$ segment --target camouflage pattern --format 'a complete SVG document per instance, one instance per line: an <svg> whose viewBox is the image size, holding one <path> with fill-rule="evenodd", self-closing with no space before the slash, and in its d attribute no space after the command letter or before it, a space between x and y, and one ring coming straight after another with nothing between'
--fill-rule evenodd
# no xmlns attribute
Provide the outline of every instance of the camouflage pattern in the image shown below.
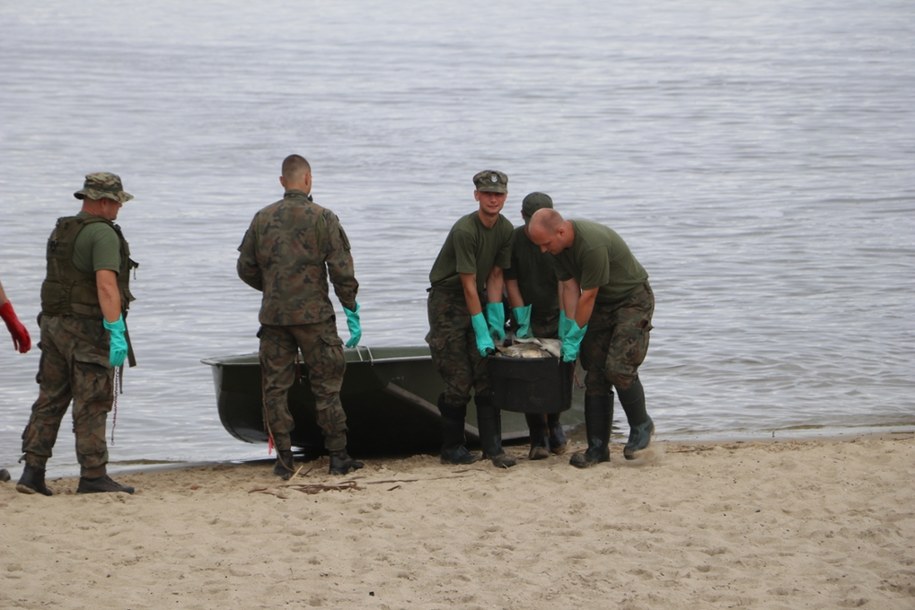
<svg viewBox="0 0 915 610"><path fill-rule="evenodd" d="M107 199L119 202L123 204L132 199L132 195L124 191L120 177L115 174L107 172L99 172L86 175L83 188L73 194L76 199L90 199L94 200Z"/></svg>
<svg viewBox="0 0 915 610"><path fill-rule="evenodd" d="M346 417L339 395L345 370L345 364L342 341L337 333L335 319L331 319L320 323L300 326L263 326L258 334L260 341L260 363L262 371L263 399L267 432L272 435L278 451L291 449L290 434L294 427L294 420L289 410L288 393L295 380L297 351L301 350L303 364L315 401L317 423L323 431L326 449L331 452L343 450L346 446Z"/></svg>
<svg viewBox="0 0 915 610"><path fill-rule="evenodd" d="M41 355L37 380L40 386L39 397L33 405L30 419L22 435L22 448L27 465L42 469L51 456L63 417L72 400L76 453L81 469L81 476L94 478L105 474L108 457L105 435L107 415L113 405L113 369L109 366L108 351L108 334L100 320L62 316L44 316L40 317L40 343Z"/></svg>
<svg viewBox="0 0 915 610"><path fill-rule="evenodd" d="M647 282L624 301L615 305L595 304L580 350L581 364L587 372L585 382L587 395L598 396L610 394L614 386L620 389L627 389L637 377L638 368L647 356L652 318L655 304L653 292Z"/></svg>
<svg viewBox="0 0 915 610"><path fill-rule="evenodd" d="M502 172L495 170L484 170L474 175L473 182L476 190L482 192L507 193L507 189L508 179L507 175Z"/></svg>
<svg viewBox="0 0 915 610"><path fill-rule="evenodd" d="M489 391L489 380L485 361L478 352L469 313L467 309L463 293L434 288L429 291L427 310L430 330L426 337L431 352L432 360L445 384L445 388L442 400L446 406L460 408L468 403L473 389L476 395L486 395Z"/></svg>
<svg viewBox="0 0 915 610"><path fill-rule="evenodd" d="M342 306L355 311L358 286L355 276L349 241L337 217L333 212L314 203L306 193L296 190L285 192L284 198L260 210L254 217L238 249L237 273L244 282L263 293L259 319L261 325L289 326L320 323L334 318L334 308L329 298L328 275Z"/></svg>

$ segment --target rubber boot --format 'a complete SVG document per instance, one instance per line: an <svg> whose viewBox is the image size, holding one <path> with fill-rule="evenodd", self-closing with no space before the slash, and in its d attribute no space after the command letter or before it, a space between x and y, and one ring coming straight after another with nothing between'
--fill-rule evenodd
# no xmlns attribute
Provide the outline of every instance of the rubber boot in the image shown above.
<svg viewBox="0 0 915 610"><path fill-rule="evenodd" d="M41 494L47 496L52 496L53 492L45 485L45 469L31 466L27 464L24 467L23 472L16 486L17 491L27 494Z"/></svg>
<svg viewBox="0 0 915 610"><path fill-rule="evenodd" d="M548 437L549 450L554 454L559 455L565 453L567 446L567 439L563 428L560 422L560 413L551 413L547 415Z"/></svg>
<svg viewBox="0 0 915 610"><path fill-rule="evenodd" d="M277 449L277 459L272 472L284 480L289 480L295 472L294 459L293 453L291 449L285 450L281 450Z"/></svg>
<svg viewBox="0 0 915 610"><path fill-rule="evenodd" d="M442 464L465 465L475 463L481 459L481 454L474 452L470 452L465 445L466 441L464 430L466 415L466 404L459 407L445 404L443 395L438 398L438 405L442 418L442 437L443 441L440 458Z"/></svg>
<svg viewBox="0 0 915 610"><path fill-rule="evenodd" d="M76 494L98 493L121 492L131 494L135 491L134 487L121 484L115 481L106 474L99 477L92 478L84 477L80 478Z"/></svg>
<svg viewBox="0 0 915 610"><path fill-rule="evenodd" d="M593 396L585 395L585 418L588 447L585 452L573 454L570 460L570 464L579 468L586 468L602 462L610 461L609 444L612 417L613 403L611 395Z"/></svg>
<svg viewBox="0 0 915 610"><path fill-rule="evenodd" d="M518 462L504 452L501 442L501 410L494 406L490 396L482 395L475 397L478 425L484 456L490 459L494 466L501 468L510 468Z"/></svg>
<svg viewBox="0 0 915 610"><path fill-rule="evenodd" d="M546 415L539 413L526 413L525 415L530 435L530 445L529 460L538 460L548 458L550 454L549 445L550 446L546 423Z"/></svg>
<svg viewBox="0 0 915 610"><path fill-rule="evenodd" d="M329 474L344 475L352 471L360 469L364 466L363 462L354 459L348 455L345 449L338 451L334 451L330 453L330 457Z"/></svg>
<svg viewBox="0 0 915 610"><path fill-rule="evenodd" d="M617 394L626 415L630 430L628 440L624 448L624 457L628 460L636 459L642 451L649 447L654 431L654 425L647 413L643 386L637 375L633 381L627 389L617 388Z"/></svg>

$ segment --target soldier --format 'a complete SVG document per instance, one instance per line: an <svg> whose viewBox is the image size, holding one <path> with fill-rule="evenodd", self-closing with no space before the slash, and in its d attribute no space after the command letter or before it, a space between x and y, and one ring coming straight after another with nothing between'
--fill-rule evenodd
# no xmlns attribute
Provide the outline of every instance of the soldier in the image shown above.
<svg viewBox="0 0 915 610"><path fill-rule="evenodd" d="M62 419L72 399L76 451L81 470L77 493L116 492L133 493L135 488L115 482L107 474L106 420L114 399L114 371L121 368L126 358L131 366L135 364L125 323L128 307L133 298L128 286L130 271L138 266L130 257L129 247L115 221L122 205L134 197L123 190L121 180L116 174L101 172L87 175L82 189L73 194L82 202L82 210L75 216L60 218L47 243L47 273L41 288L41 312L39 316L41 358L38 371L39 396L32 408L30 420L22 435L25 466L16 488L22 493L52 495L45 482L46 462L51 456Z"/></svg>
<svg viewBox="0 0 915 610"><path fill-rule="evenodd" d="M575 362L580 350L582 366L586 371L585 413L588 448L586 452L574 454L569 463L583 469L609 460L609 441L612 419L614 387L628 419L630 434L623 451L625 459L635 459L650 443L655 427L647 413L643 387L638 374L638 368L647 354L655 298L647 280L648 274L619 235L608 227L585 220L564 220L556 210L543 209L534 213L529 227L531 240L543 250L555 256L560 266L559 278L563 283L563 303L569 327L562 332L562 361Z"/></svg>
<svg viewBox="0 0 915 610"><path fill-rule="evenodd" d="M469 464L479 460L481 456L466 449L464 432L466 406L473 388L481 443L485 454L496 467L509 468L517 462L503 451L501 441L501 411L494 405L484 357L494 351L494 340L504 340L503 270L510 265L512 224L500 214L507 197L507 176L500 171L486 170L473 176L475 200L480 204L478 210L460 218L453 226L432 267L427 305L430 330L426 337L434 363L445 382L445 391L438 397L438 407L442 415L443 441L440 459L444 464Z"/></svg>
<svg viewBox="0 0 915 610"><path fill-rule="evenodd" d="M532 215L539 209L553 207L552 199L546 193L532 192L523 199L521 213L525 225L515 228L512 243L511 267L505 271L506 286L516 338L555 338L559 336L560 320L563 316L559 301L559 283L556 267L551 256L532 243L528 235L528 227ZM551 452L558 455L564 453L567 443L558 412L548 413L525 413L531 439L529 459L536 460L548 458Z"/></svg>
<svg viewBox="0 0 915 610"><path fill-rule="evenodd" d="M346 416L339 396L345 369L343 343L337 332L334 310L329 297L328 274L343 307L351 337L345 346L356 347L361 337L359 305L356 301L358 287L348 239L336 214L312 201L312 171L306 158L293 154L283 161L280 182L285 190L284 197L256 213L238 249L237 274L244 282L263 293L259 317L259 354L262 373L265 420L268 434L277 450L274 473L287 481L294 472L290 433L295 428L286 397L294 382L296 354L301 351L311 390L315 398L316 420L323 432L325 445L330 455L330 474L344 474L364 466L346 453Z"/></svg>
<svg viewBox="0 0 915 610"><path fill-rule="evenodd" d="M2 284L0 282L0 316L4 321L12 338L14 348L23 354L28 352L31 347L31 339L28 331L20 321L4 291Z"/></svg>

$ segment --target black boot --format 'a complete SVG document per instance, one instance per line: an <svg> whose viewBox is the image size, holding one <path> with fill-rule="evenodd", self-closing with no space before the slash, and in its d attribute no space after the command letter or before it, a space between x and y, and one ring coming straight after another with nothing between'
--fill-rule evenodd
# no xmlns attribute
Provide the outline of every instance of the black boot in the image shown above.
<svg viewBox="0 0 915 610"><path fill-rule="evenodd" d="M526 413L525 416L529 430L530 436L530 445L529 460L539 460L548 458L550 453L549 447L550 446L546 423L546 416L541 413Z"/></svg>
<svg viewBox="0 0 915 610"><path fill-rule="evenodd" d="M119 492L133 494L135 490L133 487L121 484L113 480L107 474L99 477L92 478L82 477L80 478L76 494L96 493Z"/></svg>
<svg viewBox="0 0 915 610"><path fill-rule="evenodd" d="M586 468L602 462L610 461L609 444L613 404L611 395L595 396L585 395L585 418L588 447L584 453L574 453L570 460L570 464L579 468Z"/></svg>
<svg viewBox="0 0 915 610"><path fill-rule="evenodd" d="M617 388L617 393L627 418L630 429L628 440L624 448L624 457L628 460L636 459L642 451L648 447L654 432L654 425L647 413L643 386L637 375L628 388L624 389Z"/></svg>
<svg viewBox="0 0 915 610"><path fill-rule="evenodd" d="M28 494L41 494L47 496L53 495L53 492L45 485L45 469L31 466L26 463L22 474L16 486L17 491Z"/></svg>
<svg viewBox="0 0 915 610"><path fill-rule="evenodd" d="M477 418L481 444L483 448L484 456L490 459L494 466L501 468L510 468L518 462L504 452L501 442L501 411L493 405L491 397L487 395L479 395L474 398L477 409Z"/></svg>
<svg viewBox="0 0 915 610"><path fill-rule="evenodd" d="M447 405L444 401L444 396L439 396L438 405L442 418L442 436L443 440L440 458L442 464L466 465L474 463L481 459L480 453L471 452L465 447L466 441L464 430L466 415L466 405L459 406Z"/></svg>
<svg viewBox="0 0 915 610"><path fill-rule="evenodd" d="M559 413L551 413L547 415L548 437L549 450L554 454L559 455L565 453L567 446L567 439L564 431L559 419Z"/></svg>
<svg viewBox="0 0 915 610"><path fill-rule="evenodd" d="M344 475L352 471L360 469L364 466L363 462L354 459L347 454L346 450L334 451L330 453L330 459L329 474Z"/></svg>
<svg viewBox="0 0 915 610"><path fill-rule="evenodd" d="M287 450L277 450L277 459L272 472L284 480L289 480L295 472L294 459L293 453L291 449Z"/></svg>

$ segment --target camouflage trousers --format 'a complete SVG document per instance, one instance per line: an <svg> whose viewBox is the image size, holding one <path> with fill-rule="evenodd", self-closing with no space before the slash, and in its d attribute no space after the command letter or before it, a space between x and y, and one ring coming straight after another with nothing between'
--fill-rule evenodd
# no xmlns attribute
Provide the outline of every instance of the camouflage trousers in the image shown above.
<svg viewBox="0 0 915 610"><path fill-rule="evenodd" d="M637 377L639 367L647 355L654 305L654 296L647 282L624 302L611 305L595 304L580 350L581 366L587 371L585 382L587 396L611 394L613 387L627 390Z"/></svg>
<svg viewBox="0 0 915 610"><path fill-rule="evenodd" d="M113 370L108 363L109 339L101 321L65 316L41 316L39 347L41 351L38 376L39 396L33 405L29 421L22 435L22 449L27 464L33 467L44 469L54 447L62 420L71 402L77 456L83 477L96 477L106 474L108 451L105 437L107 416L113 405Z"/></svg>
<svg viewBox="0 0 915 610"><path fill-rule="evenodd" d="M429 345L433 363L444 381L445 387L442 400L448 407L464 407L469 401L472 389L475 394L482 395L489 392L489 379L486 363L477 350L475 336L463 293L445 291L433 288L429 292L427 303L427 312L430 329L425 339Z"/></svg>
<svg viewBox="0 0 915 610"><path fill-rule="evenodd" d="M315 399L316 420L324 435L325 448L330 452L346 449L346 416L340 398L345 365L342 341L337 333L335 319L331 318L327 321L315 324L291 326L262 326L258 334L260 340L259 357L262 374L263 401L267 431L273 438L277 450L291 450L290 434L294 428L294 419L290 411L288 394L295 381L297 353L301 351L304 370L312 393Z"/></svg>

